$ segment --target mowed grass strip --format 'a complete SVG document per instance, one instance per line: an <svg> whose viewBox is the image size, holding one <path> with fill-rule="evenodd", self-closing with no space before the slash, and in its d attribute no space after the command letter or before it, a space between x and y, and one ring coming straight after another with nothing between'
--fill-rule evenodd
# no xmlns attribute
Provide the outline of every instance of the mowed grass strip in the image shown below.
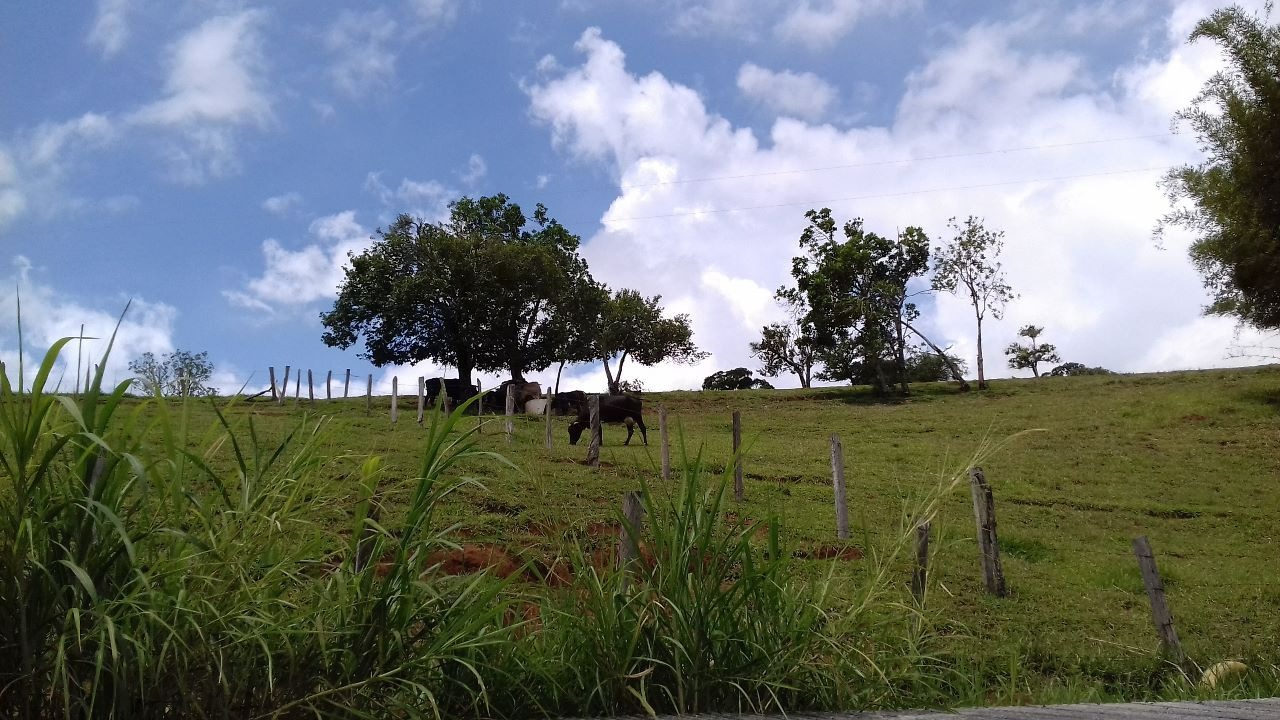
<svg viewBox="0 0 1280 720"><path fill-rule="evenodd" d="M648 479L659 494L657 404L666 404L672 424L673 459L700 453L711 471L731 468L731 413L742 412L746 501L729 505L739 520L760 522L779 517L785 546L806 555L836 544L828 436L842 437L855 548L880 554L910 531L923 504L947 480L973 462L981 464L994 490L1009 598L990 598L981 589L970 496L963 485L946 496L933 523L936 549L927 606L951 633L952 650L983 666L1011 662L1042 679L1068 674L1109 688L1149 665L1158 648L1130 541L1146 534L1155 549L1179 632L1190 656L1205 665L1231 657L1280 663L1280 401L1280 368L993 381L988 392L959 393L949 384L915 385L911 397L876 398L864 388L767 391L645 393L650 445L621 446L625 428L606 425L600 470L585 466L585 444L567 445L568 418L554 417L554 448L543 448L543 418L520 417L512 443L506 441L500 421L489 415L479 445L511 458L512 468L489 462L463 464L456 472L480 481L453 495L443 510L467 540L499 543L524 560L550 552L567 538L609 543L597 530L616 520L621 493ZM252 413L261 434L284 433L302 411L326 416L327 477L345 483L365 456L384 456L383 519L390 527L414 480L424 431L402 398L399 424L389 422L389 398L383 397L366 417L364 400L244 404L232 408L232 423ZM865 563L835 560L837 580L855 587ZM345 525L349 508L317 507L316 513ZM827 572L832 561L812 560L815 577ZM907 552L900 563L904 588L910 577Z"/></svg>

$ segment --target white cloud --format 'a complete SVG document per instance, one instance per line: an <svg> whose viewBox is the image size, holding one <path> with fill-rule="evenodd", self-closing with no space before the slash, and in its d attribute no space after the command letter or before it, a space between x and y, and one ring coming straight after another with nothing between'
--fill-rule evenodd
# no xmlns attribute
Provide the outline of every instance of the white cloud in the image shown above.
<svg viewBox="0 0 1280 720"><path fill-rule="evenodd" d="M792 7L775 28L775 34L785 40L818 48L830 47L848 33L867 16L877 14L893 14L917 9L920 4L918 0L804 0Z"/></svg>
<svg viewBox="0 0 1280 720"><path fill-rule="evenodd" d="M434 26L441 26L450 24L455 20L458 12L459 0L407 0L411 10L422 20Z"/></svg>
<svg viewBox="0 0 1280 720"><path fill-rule="evenodd" d="M459 194L437 181L416 181L404 178L396 189L391 188L382 182L380 174L372 172L367 175L364 188L379 199L384 208L394 215L405 213L430 221L442 220L448 217L448 203Z"/></svg>
<svg viewBox="0 0 1280 720"><path fill-rule="evenodd" d="M169 47L165 97L137 109L128 119L137 125L171 131L160 152L168 164L170 177L177 182L195 184L236 173L240 168L236 139L237 128L249 126L263 129L274 121L272 101L266 89L264 56L260 29L267 17L263 10L247 10L234 14L210 18Z"/></svg>
<svg viewBox="0 0 1280 720"><path fill-rule="evenodd" d="M302 196L299 192L291 191L286 193L268 198L262 202L261 207L266 211L274 215L283 217L289 215L298 210L304 200Z"/></svg>
<svg viewBox="0 0 1280 720"><path fill-rule="evenodd" d="M788 70L776 72L748 62L740 67L737 77L737 88L747 97L781 114L813 120L820 119L825 116L837 98L836 88L818 76L809 72L796 73Z"/></svg>
<svg viewBox="0 0 1280 720"><path fill-rule="evenodd" d="M388 44L397 37L397 23L383 9L360 13L345 10L325 33L323 39L326 50L335 58L328 71L331 79L337 88L349 97L358 98L389 86L394 81L396 70L396 53Z"/></svg>
<svg viewBox="0 0 1280 720"><path fill-rule="evenodd" d="M224 296L233 304L244 308L271 313L283 308L304 306L317 301L336 297L338 288L344 278L349 253L359 253L371 245L370 232L355 220L355 211L350 210L316 219L310 224L309 232L317 241L292 251L274 238L269 238L262 243L265 268L261 276L249 280L243 290L224 291Z"/></svg>
<svg viewBox="0 0 1280 720"><path fill-rule="evenodd" d="M27 382L29 383L46 350L56 341L65 337L79 336L82 323L85 336L97 339L71 342L62 352L60 361L51 379L51 385L60 382L63 390L76 387L77 349L83 348L81 373L93 364L100 362L113 331L116 337L104 374L107 382L113 384L129 377L128 362L145 352L162 353L174 350L172 336L177 310L166 304L134 298L117 331L116 323L127 302L126 297L96 305L86 305L51 286L34 280L32 266L24 256L13 258L13 273L2 282L5 289L0 297L0 355L12 380L16 381L18 362L17 331L17 293L21 294L21 317Z"/></svg>
<svg viewBox="0 0 1280 720"><path fill-rule="evenodd" d="M765 15L772 12L777 3L758 0L687 0L673 3L672 27L677 33L693 36L722 35L749 41L757 39L761 22Z"/></svg>
<svg viewBox="0 0 1280 720"><path fill-rule="evenodd" d="M100 48L104 57L111 57L122 49L129 37L128 16L132 11L133 0L98 0L96 19L88 37L89 43Z"/></svg>
<svg viewBox="0 0 1280 720"><path fill-rule="evenodd" d="M467 169L461 174L461 180L465 185L473 187L479 181L484 178L487 173L487 165L482 157L477 154L472 154L469 159Z"/></svg>
<svg viewBox="0 0 1280 720"><path fill-rule="evenodd" d="M1008 375L1000 352L1024 323L1043 325L1065 359L1128 371L1218 364L1226 353L1220 326L1200 320L1205 293L1185 254L1187 238L1166 238L1167 251L1156 249L1150 231L1168 206L1156 183L1162 168L1196 158L1190 139L1166 135L1170 115L1151 98L1176 105L1175 85L1193 93L1212 69L1198 50L1178 44L1158 57L1137 57L1116 67L1114 83L1100 87L1077 54L1026 51L1029 27L985 24L958 31L909 77L892 124L841 129L783 117L762 140L708 109L696 92L655 72L641 76L627 71L623 50L591 28L575 44L583 61L527 89L532 116L549 127L554 144L576 158L606 165L616 173L619 191L583 250L597 279L663 297L669 310L691 312L696 342L715 355L701 366L636 369L651 388L696 387L710 370L753 364L746 348L768 316L767 294L788 280L805 209L828 205L841 220L863 216L869 229L888 235L908 225L922 225L935 241L947 239L947 218L975 214L1006 233L1005 268L1019 297L1000 320L984 325L988 376ZM938 343L952 345L973 364L973 313L961 298L939 295L922 323Z"/></svg>

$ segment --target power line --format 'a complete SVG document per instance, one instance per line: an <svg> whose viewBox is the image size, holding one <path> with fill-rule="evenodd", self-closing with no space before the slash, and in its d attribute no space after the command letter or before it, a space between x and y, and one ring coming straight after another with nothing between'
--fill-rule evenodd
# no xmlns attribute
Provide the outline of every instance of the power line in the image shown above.
<svg viewBox="0 0 1280 720"><path fill-rule="evenodd" d="M1018 152L1120 142L1168 137L1175 133L1162 133L1134 136L1074 141L1068 142L994 149L974 152L943 154L891 160L873 161L818 167L748 173L647 183L619 184L621 190L719 181L828 171L905 164L920 162L986 156Z"/></svg>
<svg viewBox="0 0 1280 720"><path fill-rule="evenodd" d="M620 218L606 218L601 220L601 225L632 221L673 218L782 208L804 206L813 207L860 200L875 199L962 190L980 189L1043 182L1054 182L1095 177L1142 173L1168 170L1172 165L1143 168L1027 179L960 186L952 186L887 193L870 194L823 200L801 201L763 205L713 209Z"/></svg>

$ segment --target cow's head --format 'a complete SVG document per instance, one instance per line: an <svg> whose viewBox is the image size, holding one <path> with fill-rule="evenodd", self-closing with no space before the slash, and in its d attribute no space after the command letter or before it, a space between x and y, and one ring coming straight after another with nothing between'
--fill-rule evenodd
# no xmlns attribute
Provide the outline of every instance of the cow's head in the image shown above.
<svg viewBox="0 0 1280 720"><path fill-rule="evenodd" d="M588 424L579 420L575 420L568 428L569 436L570 445L576 445L582 434Z"/></svg>

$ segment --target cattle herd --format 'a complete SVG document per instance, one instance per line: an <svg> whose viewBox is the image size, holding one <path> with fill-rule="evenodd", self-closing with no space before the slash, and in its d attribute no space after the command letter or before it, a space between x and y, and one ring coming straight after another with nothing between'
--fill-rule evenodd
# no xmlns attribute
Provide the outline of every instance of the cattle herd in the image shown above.
<svg viewBox="0 0 1280 720"><path fill-rule="evenodd" d="M647 446L647 430L642 416L643 402L638 396L628 395L601 395L599 403L600 419L602 423L624 423L627 428L627 437L623 444L629 444L635 429L639 429L643 441ZM495 388L483 393L476 411L501 413L505 410L507 387L515 383L516 412L525 412L531 401L543 399L540 383L534 382L508 381ZM576 444L585 430L589 429L589 395L583 391L575 390L560 393L551 398L551 413L561 416L576 415L568 430L570 444ZM428 401L434 404L442 388L452 405L460 404L480 392L478 387L469 386L456 379L434 378L426 381L426 393Z"/></svg>

